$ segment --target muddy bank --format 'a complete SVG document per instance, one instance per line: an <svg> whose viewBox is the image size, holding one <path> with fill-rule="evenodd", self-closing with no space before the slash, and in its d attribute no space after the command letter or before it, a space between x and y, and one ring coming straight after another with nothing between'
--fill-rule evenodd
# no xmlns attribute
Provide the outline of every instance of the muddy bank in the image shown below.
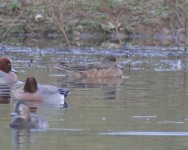
<svg viewBox="0 0 188 150"><path fill-rule="evenodd" d="M125 47L127 45L135 45L146 46L144 45L153 46L162 46L166 47L173 46L184 46L184 35L181 35L179 39L178 39L181 43L178 44L174 42L174 36L172 35L160 34L153 35L139 34L134 34L128 35L124 33L118 33L118 35L115 33L108 33L94 32L96 33L90 32L77 32L75 36L75 34L71 34L70 33L69 38L71 45L71 47L94 47L110 49L117 49ZM50 33L46 34L42 33L27 33L29 34L21 33L11 33L7 34L6 38L2 40L1 39L1 43L5 44L21 46L34 47L38 47L42 48L54 46L60 47L67 47L66 41L62 35L62 34L53 32L55 33ZM118 40L119 35L121 38L121 45L119 42L119 38Z"/></svg>
<svg viewBox="0 0 188 150"><path fill-rule="evenodd" d="M158 0L157 1L151 0L150 2L144 1L140 2L134 1L127 2L114 0L110 0L104 2L100 1L72 1L67 4L63 11L61 11L61 5L57 5L51 1L51 3L41 0L37 2L24 0L23 1L17 2L6 1L0 2L0 10L1 14L0 25L1 42L15 45L16 44L23 46L48 46L52 45L67 46L67 39L68 39L71 46L85 47L89 46L98 47L115 48L115 49L127 44L140 45L147 45L180 46L184 45L185 27L182 22L184 15L179 15L182 10L184 5L174 5L174 2L169 2ZM58 1L63 6L64 1ZM66 33L67 38L64 37Z"/></svg>

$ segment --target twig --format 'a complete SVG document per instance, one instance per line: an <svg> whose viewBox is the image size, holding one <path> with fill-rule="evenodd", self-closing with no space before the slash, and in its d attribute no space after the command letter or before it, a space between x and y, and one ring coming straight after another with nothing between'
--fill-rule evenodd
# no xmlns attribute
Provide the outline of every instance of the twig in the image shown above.
<svg viewBox="0 0 188 150"><path fill-rule="evenodd" d="M118 24L119 20L118 20L120 13L118 14L116 14L111 11L107 8L103 8L102 11L108 16L110 20L113 24L115 27L116 36L117 36L120 46L122 46L122 41L118 34L119 32L118 28Z"/></svg>
<svg viewBox="0 0 188 150"><path fill-rule="evenodd" d="M60 0L53 0L53 3L51 0L50 4L51 2L51 7L46 9L48 10L48 12L52 19L54 24L58 27L64 36L65 38L65 40L68 46L70 47L71 45L65 30L64 21L64 12L66 8L66 7L70 1L71 0L67 0L63 2L63 5L60 4L62 4Z"/></svg>

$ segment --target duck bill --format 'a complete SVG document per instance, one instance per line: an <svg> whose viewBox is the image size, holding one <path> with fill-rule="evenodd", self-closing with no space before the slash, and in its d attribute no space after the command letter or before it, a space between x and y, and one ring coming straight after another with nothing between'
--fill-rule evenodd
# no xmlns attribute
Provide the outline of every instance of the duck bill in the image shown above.
<svg viewBox="0 0 188 150"><path fill-rule="evenodd" d="M17 71L13 68L11 68L11 72L17 73Z"/></svg>
<svg viewBox="0 0 188 150"><path fill-rule="evenodd" d="M10 115L11 116L13 117L19 115L15 112L11 112Z"/></svg>
<svg viewBox="0 0 188 150"><path fill-rule="evenodd" d="M121 64L118 64L117 67L121 69L125 69L124 68Z"/></svg>

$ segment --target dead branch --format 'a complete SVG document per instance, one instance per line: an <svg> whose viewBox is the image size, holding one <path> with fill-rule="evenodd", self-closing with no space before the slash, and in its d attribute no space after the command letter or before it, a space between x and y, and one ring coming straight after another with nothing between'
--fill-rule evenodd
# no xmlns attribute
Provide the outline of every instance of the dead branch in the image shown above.
<svg viewBox="0 0 188 150"><path fill-rule="evenodd" d="M67 6L70 1L71 0L64 0L63 2L60 0L52 0L54 1L50 1L47 3L51 3L47 5L52 7L47 7L48 14L49 14L53 21L54 25L56 25L60 30L63 34L65 38L66 44L70 47L71 45L65 30L64 19L64 11L66 10Z"/></svg>

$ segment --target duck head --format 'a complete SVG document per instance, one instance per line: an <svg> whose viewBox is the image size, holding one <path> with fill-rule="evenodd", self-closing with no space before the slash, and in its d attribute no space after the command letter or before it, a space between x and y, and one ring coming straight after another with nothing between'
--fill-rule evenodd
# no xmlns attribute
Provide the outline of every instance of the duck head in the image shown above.
<svg viewBox="0 0 188 150"><path fill-rule="evenodd" d="M12 71L13 72L17 72L12 68L12 64L10 59L3 57L4 58L0 58L0 70L1 70L6 73L8 73Z"/></svg>
<svg viewBox="0 0 188 150"><path fill-rule="evenodd" d="M117 65L117 61L115 56L111 55L108 55L106 56L102 59L101 64L107 67L113 67Z"/></svg>
<svg viewBox="0 0 188 150"><path fill-rule="evenodd" d="M9 115L13 116L13 118L9 125L10 127L15 128L22 128L29 127L30 123L30 111L28 106L22 101L18 101L15 106L14 112L13 112Z"/></svg>
<svg viewBox="0 0 188 150"><path fill-rule="evenodd" d="M23 89L25 92L34 93L37 91L38 87L37 81L36 81L35 77L27 77L26 81L25 82L24 88Z"/></svg>
<svg viewBox="0 0 188 150"><path fill-rule="evenodd" d="M28 106L27 106L25 102L21 101L18 101L15 105L14 111L9 115L17 117L24 119L22 120L28 120L30 115L30 110Z"/></svg>
<svg viewBox="0 0 188 150"><path fill-rule="evenodd" d="M26 105L24 101L17 101L16 105L15 106L14 112L9 115L13 116L12 120L9 125L12 128L17 128L21 129L26 128L34 128L32 129L46 128L48 127L48 123L43 119L35 114L33 114L30 112L30 108Z"/></svg>

